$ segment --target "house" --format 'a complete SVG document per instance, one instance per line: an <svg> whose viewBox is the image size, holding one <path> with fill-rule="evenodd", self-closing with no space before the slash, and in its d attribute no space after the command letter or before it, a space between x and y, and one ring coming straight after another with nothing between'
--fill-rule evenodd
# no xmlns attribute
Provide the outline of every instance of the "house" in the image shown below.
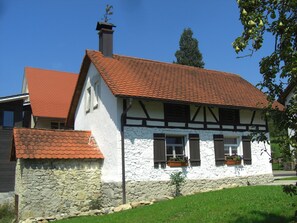
<svg viewBox="0 0 297 223"><path fill-rule="evenodd" d="M23 102L28 98L28 94L20 94L18 95L13 95L5 97L0 97L0 180L0 193L14 191L15 173L15 162L10 162L10 152L12 145L12 131L13 127L21 127L25 125L25 120L23 117L23 113L27 112L23 110Z"/></svg>
<svg viewBox="0 0 297 223"><path fill-rule="evenodd" d="M272 170L268 155L261 152L265 149L270 153L270 147L262 142L252 141L250 136L254 131L263 132L269 137L267 123L261 111L268 103L264 94L238 75L222 72L113 54L113 24L98 23L97 28L100 39L99 44L99 51L87 50L85 55L69 109L66 126L75 130L58 130L14 129L12 157L17 160L16 189L20 219L32 217L89 210L91 201L99 201L102 207L115 206L126 202L152 199L172 195L172 189L169 182L171 173L182 171L186 177L186 182L182 189L182 194L187 194L220 188L263 183L273 181ZM92 150L95 155L90 157L88 152L76 157L77 152L89 146L88 151ZM234 165L227 165L227 159L231 157L243 157ZM283 108L280 104L275 103L275 107ZM31 143L27 143L32 134ZM78 136L79 140L73 141Z"/></svg>
<svg viewBox="0 0 297 223"><path fill-rule="evenodd" d="M66 128L65 127L65 123L70 105L76 83L77 81L78 75L73 73L50 70L40 69L38 68L26 67L25 70L22 89L22 93L28 93L29 97L28 101L29 101L31 111L32 111L30 124L30 128L62 129Z"/></svg>
<svg viewBox="0 0 297 223"><path fill-rule="evenodd" d="M55 129L61 129L65 128L65 123L73 94L78 75L71 73L27 67L25 69L22 90L22 94L16 95L12 95L0 98L0 154L0 176L2 180L0 182L0 192L7 192L14 191L15 162L9 162L12 139L12 128L15 127L38 128Z"/></svg>

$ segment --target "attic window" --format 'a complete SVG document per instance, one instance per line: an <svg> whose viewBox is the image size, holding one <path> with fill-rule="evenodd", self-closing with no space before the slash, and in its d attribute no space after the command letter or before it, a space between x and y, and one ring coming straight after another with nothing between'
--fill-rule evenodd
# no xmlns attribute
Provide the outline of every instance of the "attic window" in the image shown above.
<svg viewBox="0 0 297 223"><path fill-rule="evenodd" d="M85 103L86 107L85 105L86 109L86 113L90 112L91 104L91 87L87 88L86 94L86 98L85 102L86 104Z"/></svg>
<svg viewBox="0 0 297 223"><path fill-rule="evenodd" d="M94 109L98 108L99 104L100 92L100 84L99 80L98 80L94 82L94 94L93 105L93 109Z"/></svg>
<svg viewBox="0 0 297 223"><path fill-rule="evenodd" d="M230 109L220 108L219 111L219 119L222 124L230 124L235 125L240 123L239 109Z"/></svg>
<svg viewBox="0 0 297 223"><path fill-rule="evenodd" d="M164 116L166 121L169 122L188 122L189 120L189 107L188 105L172 104L166 104L165 102L164 107Z"/></svg>

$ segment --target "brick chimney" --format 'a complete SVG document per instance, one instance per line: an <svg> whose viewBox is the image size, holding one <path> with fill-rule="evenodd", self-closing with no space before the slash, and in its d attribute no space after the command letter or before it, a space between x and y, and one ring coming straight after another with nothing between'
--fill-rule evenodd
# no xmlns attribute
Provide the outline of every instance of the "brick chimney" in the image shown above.
<svg viewBox="0 0 297 223"><path fill-rule="evenodd" d="M111 23L99 22L97 24L96 30L98 31L99 39L99 51L106 57L112 57L113 55L113 31L114 33L113 27L117 27Z"/></svg>

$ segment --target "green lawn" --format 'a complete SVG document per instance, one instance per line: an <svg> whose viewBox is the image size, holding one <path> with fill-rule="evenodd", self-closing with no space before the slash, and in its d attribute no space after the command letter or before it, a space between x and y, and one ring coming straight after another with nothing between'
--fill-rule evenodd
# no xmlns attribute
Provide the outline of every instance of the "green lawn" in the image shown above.
<svg viewBox="0 0 297 223"><path fill-rule="evenodd" d="M160 202L153 205L130 210L103 216L81 217L62 220L56 223L92 223L130 223L153 222L157 223L161 222L180 223L193 223L197 222L202 223L218 223L216 222L225 223L274 223L284 223L292 221L295 209L292 205L295 197L291 197L282 192L282 186L250 186L203 193L190 196L180 197L172 200Z"/></svg>
<svg viewBox="0 0 297 223"><path fill-rule="evenodd" d="M297 180L297 177L287 177L283 178L279 178L275 180Z"/></svg>

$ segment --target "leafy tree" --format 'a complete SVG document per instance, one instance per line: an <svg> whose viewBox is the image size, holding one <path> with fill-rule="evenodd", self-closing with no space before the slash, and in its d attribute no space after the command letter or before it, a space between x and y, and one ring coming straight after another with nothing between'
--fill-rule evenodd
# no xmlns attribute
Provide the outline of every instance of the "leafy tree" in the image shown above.
<svg viewBox="0 0 297 223"><path fill-rule="evenodd" d="M240 19L243 26L243 34L233 42L233 47L237 53L242 52L248 48L251 53L244 56L252 56L253 53L261 48L264 41L264 35L268 33L274 36L274 51L269 55L263 58L260 62L260 72L263 76L263 80L258 84L261 88L268 96L270 103L268 110L270 116L275 122L278 128L295 130L295 134L289 136L288 141L293 148L296 148L297 136L297 88L294 89L295 96L291 99L290 104L285 111L280 114L275 114L275 111L271 110L273 101L281 97L285 89L288 84L296 86L297 80L297 0L237 0L238 5L240 12Z"/></svg>
<svg viewBox="0 0 297 223"><path fill-rule="evenodd" d="M285 144L288 143L293 147L296 153L297 141L297 89L296 85L297 81L297 0L237 0L238 5L240 12L240 20L243 26L243 34L234 41L233 46L237 53L242 52L248 48L251 53L244 56L252 56L254 52L260 49L264 41L264 38L267 33L274 37L274 49L272 53L261 59L260 64L260 72L263 76L263 80L259 85L264 92L267 93L270 104L267 110L269 116L273 119L275 124L280 128L285 129L290 128L296 132L292 135L288 136L284 141ZM290 101L290 106L287 107L285 111L279 114L271 109L274 100L280 98L285 89L288 84L295 86L294 91L294 95ZM286 193L297 195L296 186L284 188ZM294 216L297 217L297 210Z"/></svg>
<svg viewBox="0 0 297 223"><path fill-rule="evenodd" d="M197 39L193 37L193 33L191 29L190 28L186 28L183 32L180 39L179 44L180 49L176 51L175 56L177 60L175 63L185 65L203 68L204 66L202 55L199 50L198 45L198 41Z"/></svg>

